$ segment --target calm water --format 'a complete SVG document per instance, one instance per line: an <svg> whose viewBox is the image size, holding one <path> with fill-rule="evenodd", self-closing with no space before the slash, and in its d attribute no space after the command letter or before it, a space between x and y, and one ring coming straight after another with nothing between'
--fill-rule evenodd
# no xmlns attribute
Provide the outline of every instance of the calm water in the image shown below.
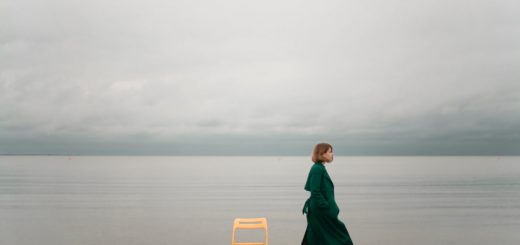
<svg viewBox="0 0 520 245"><path fill-rule="evenodd" d="M0 158L0 244L40 245L161 244L230 244L232 222L235 217L268 217L270 244L299 244L306 226L301 210L308 193L302 189L311 164L308 157L82 157L9 156ZM341 211L340 218L347 226L356 245L404 244L415 245L451 244L520 245L520 157L336 157L334 163L326 166L335 184L336 198ZM256 234L241 234L241 239Z"/></svg>

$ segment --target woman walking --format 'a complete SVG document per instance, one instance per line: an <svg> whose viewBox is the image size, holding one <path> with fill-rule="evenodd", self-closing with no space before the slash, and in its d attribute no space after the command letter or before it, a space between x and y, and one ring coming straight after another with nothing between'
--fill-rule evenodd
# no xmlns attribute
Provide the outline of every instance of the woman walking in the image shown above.
<svg viewBox="0 0 520 245"><path fill-rule="evenodd" d="M303 240L301 245L354 245L344 223L338 219L339 209L335 201L334 194L334 185L328 174L324 164L333 162L333 149L331 145L327 143L320 143L315 146L312 157L313 165L310 170L304 189L310 192L310 198L306 201L302 212L306 214L307 226Z"/></svg>

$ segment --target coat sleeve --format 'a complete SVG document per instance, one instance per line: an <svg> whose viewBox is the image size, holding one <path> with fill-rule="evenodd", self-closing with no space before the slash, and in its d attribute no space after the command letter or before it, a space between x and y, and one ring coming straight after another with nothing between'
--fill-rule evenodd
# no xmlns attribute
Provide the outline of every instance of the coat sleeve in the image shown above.
<svg viewBox="0 0 520 245"><path fill-rule="evenodd" d="M321 171L313 171L311 174L309 181L310 181L310 186L311 198L315 200L320 208L326 208L330 207L328 202L323 195L321 191L321 185L324 173Z"/></svg>

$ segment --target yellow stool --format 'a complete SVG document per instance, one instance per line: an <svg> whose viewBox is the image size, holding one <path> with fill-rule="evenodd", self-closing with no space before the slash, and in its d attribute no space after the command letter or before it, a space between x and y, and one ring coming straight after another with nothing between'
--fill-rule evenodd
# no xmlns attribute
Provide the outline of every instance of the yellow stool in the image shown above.
<svg viewBox="0 0 520 245"><path fill-rule="evenodd" d="M232 233L232 245L268 245L268 229L267 222L266 218L235 218ZM239 243L235 241L235 231L238 229L264 229L265 233L265 242L261 243Z"/></svg>

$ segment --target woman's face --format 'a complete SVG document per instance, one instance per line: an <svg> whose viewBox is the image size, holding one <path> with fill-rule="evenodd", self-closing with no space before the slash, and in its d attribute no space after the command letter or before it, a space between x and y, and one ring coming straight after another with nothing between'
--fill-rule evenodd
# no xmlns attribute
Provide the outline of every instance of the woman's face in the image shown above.
<svg viewBox="0 0 520 245"><path fill-rule="evenodd" d="M329 163L333 161L333 157L334 153L333 153L331 148L329 148L326 153L325 152L322 156L324 160L324 162L328 162Z"/></svg>

